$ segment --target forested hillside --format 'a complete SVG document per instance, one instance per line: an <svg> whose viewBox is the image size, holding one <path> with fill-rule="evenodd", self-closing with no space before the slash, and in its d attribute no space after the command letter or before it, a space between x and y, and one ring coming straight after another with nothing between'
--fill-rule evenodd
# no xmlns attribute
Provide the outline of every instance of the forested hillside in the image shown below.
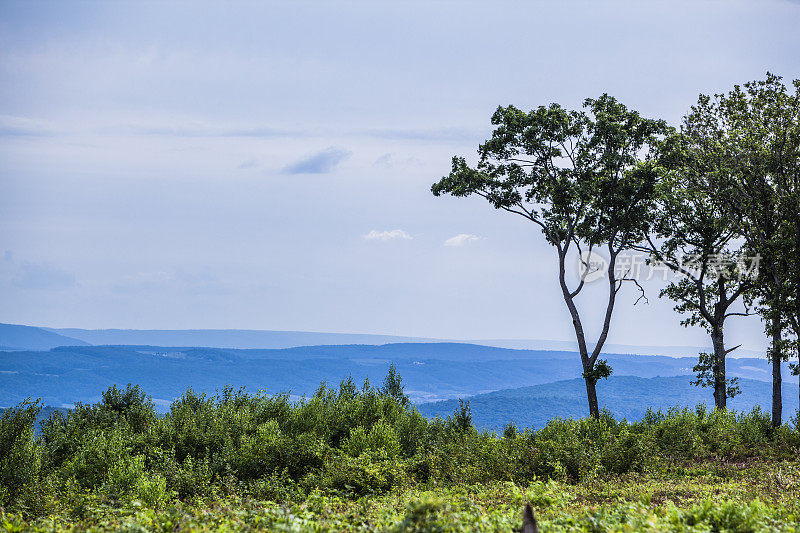
<svg viewBox="0 0 800 533"><path fill-rule="evenodd" d="M585 391L583 380L573 379L541 385L502 390L465 398L469 403L475 426L480 429L500 430L509 423L514 423L520 428L542 428L554 417L579 419L586 415L582 401ZM629 376L612 376L598 386L602 400L602 407L619 419L624 418L630 421L643 419L649 409L668 411L671 407L692 408L700 404L713 409L713 399L708 388L700 388L692 385L687 377L666 377L644 378ZM741 378L739 382L742 392L730 400L730 407L735 410L748 412L757 406L767 413L771 400L771 385L765 382ZM447 415L460 407L458 399L423 404L418 406L421 413L430 417ZM784 407L790 415L796 413L798 408L797 385L786 383L783 387Z"/></svg>

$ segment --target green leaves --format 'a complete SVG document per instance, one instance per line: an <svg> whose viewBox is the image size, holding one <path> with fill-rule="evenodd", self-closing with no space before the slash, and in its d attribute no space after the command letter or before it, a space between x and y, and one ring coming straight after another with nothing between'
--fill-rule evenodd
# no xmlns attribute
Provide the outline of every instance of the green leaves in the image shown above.
<svg viewBox="0 0 800 533"><path fill-rule="evenodd" d="M494 207L521 215L537 223L552 244L564 245L576 238L595 244L610 242L617 248L623 248L638 238L646 230L657 174L649 157L669 129L664 121L645 119L605 93L597 99L587 99L582 111L567 110L556 104L541 107L526 113L512 106L497 108L490 121L496 126L491 138L479 146L477 167L471 168L462 157L453 157L451 173L432 186L433 195L466 196L476 194L483 197Z"/></svg>
<svg viewBox="0 0 800 533"><path fill-rule="evenodd" d="M597 360L590 370L583 372L582 377L595 383L601 379L604 379L610 377L612 373L612 369L606 360Z"/></svg>

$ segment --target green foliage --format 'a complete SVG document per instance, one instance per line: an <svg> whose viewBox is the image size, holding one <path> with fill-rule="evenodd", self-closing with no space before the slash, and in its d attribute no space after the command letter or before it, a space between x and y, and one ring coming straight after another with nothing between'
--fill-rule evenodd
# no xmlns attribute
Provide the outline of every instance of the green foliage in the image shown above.
<svg viewBox="0 0 800 533"><path fill-rule="evenodd" d="M410 401L408 397L404 393L404 386L402 382L402 377L397 372L395 364L391 362L387 375L384 380L381 390L382 393L394 399L403 406L409 405Z"/></svg>
<svg viewBox="0 0 800 533"><path fill-rule="evenodd" d="M466 402L459 398L459 408L452 417L448 418L448 423L460 433L468 433L472 428L472 416L468 401Z"/></svg>
<svg viewBox="0 0 800 533"><path fill-rule="evenodd" d="M2 424L2 495L9 526L59 515L68 520L110 520L108 527L118 527L119 512L135 513L135 522L146 528L159 528L182 521L202 523L201 514L185 516L182 505L198 510L213 504L213 517L236 507L237 520L258 520L267 528L287 527L309 531L321 512L331 520L335 509L366 502L428 488L448 491L446 499L422 496L402 503L393 499L396 511L369 519L390 531L492 531L516 525L515 514L492 515L453 500L459 487L505 485L510 504L568 505L553 483L569 486L605 482L632 476L651 476L681 468L683 472L702 461L782 461L797 457L800 445L798 432L786 426L771 428L769 416L757 410L747 414L701 408L648 413L641 422L618 421L603 411L600 417L577 420L555 419L538 431L522 431L509 424L501 435L474 429L468 402L461 402L451 417L427 420L389 387L357 386L348 378L336 389L322 385L314 396L293 402L285 395L254 394L227 388L210 397L189 390L159 417L145 395L135 387L108 390L101 402L48 418L39 437L34 437L33 424L38 406L30 401L5 412ZM737 510L716 504L680 510L680 519L705 524L733 524L761 520L764 509ZM571 524L622 523L624 513L651 512L639 507L617 507L611 513L572 515ZM667 513L642 519L662 521L676 518ZM566 518L551 516L542 523L563 524ZM259 508L238 497L264 502ZM340 523L327 522L331 528L349 529ZM774 479L785 486L786 476ZM231 497L238 503L222 504Z"/></svg>
<svg viewBox="0 0 800 533"><path fill-rule="evenodd" d="M382 494L406 483L408 479L406 464L394 458L390 458L380 451L367 451L356 457L352 457L345 455L327 463L320 475L319 481L315 483L315 487L330 489L344 495L357 497L375 494Z"/></svg>
<svg viewBox="0 0 800 533"><path fill-rule="evenodd" d="M694 410L682 409L671 409L666 414L650 411L640 423L653 438L661 453L665 453L674 458L689 457L704 459L723 457L729 460L741 460L753 457L787 456L800 445L800 435L786 426L781 426L775 430L771 427L770 416L757 408L750 413L739 414L725 410L708 411L705 407L701 406Z"/></svg>
<svg viewBox="0 0 800 533"><path fill-rule="evenodd" d="M384 421L379 421L367 432L363 426L359 426L353 429L350 435L343 444L342 449L350 455L356 457L367 451L378 451L383 453L390 457L397 457L401 452L401 448L400 441L393 427L389 425Z"/></svg>
<svg viewBox="0 0 800 533"><path fill-rule="evenodd" d="M33 402L26 400L16 407L5 410L0 421L0 506L12 502L28 487L37 483L40 472L41 460L34 438L34 422L41 407L38 402Z"/></svg>
<svg viewBox="0 0 800 533"><path fill-rule="evenodd" d="M698 357L698 363L692 368L696 375L696 379L691 382L694 385L704 387L714 387L716 383L722 376L717 374L720 372L714 368L718 366L715 362L715 356L712 354L701 352ZM739 386L739 377L724 378L725 393L727 398L733 398L742 392Z"/></svg>
<svg viewBox="0 0 800 533"><path fill-rule="evenodd" d="M601 379L604 379L610 377L613 371L611 367L605 359L598 359L593 366L591 370L582 372L583 378L595 383Z"/></svg>

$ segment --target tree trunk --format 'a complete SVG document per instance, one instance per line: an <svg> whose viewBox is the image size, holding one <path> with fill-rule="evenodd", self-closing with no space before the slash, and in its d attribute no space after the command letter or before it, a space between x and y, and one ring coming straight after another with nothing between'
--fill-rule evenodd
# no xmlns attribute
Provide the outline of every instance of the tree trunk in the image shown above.
<svg viewBox="0 0 800 533"><path fill-rule="evenodd" d="M794 296L795 300L794 332L795 336L795 350L798 360L796 370L799 388L798 392L800 400L800 223L796 223L800 219L800 213L797 213L795 220L796 222L794 227L795 235L794 260L795 280L795 292ZM800 430L800 407L798 407L796 425ZM795 183L796 190L799 194L800 192L797 188L800 184Z"/></svg>
<svg viewBox="0 0 800 533"><path fill-rule="evenodd" d="M772 319L772 344L771 351L773 384L772 397L772 427L779 427L782 423L782 398L781 353L780 343L781 339L781 331L776 319Z"/></svg>
<svg viewBox="0 0 800 533"><path fill-rule="evenodd" d="M591 375L594 365L594 361L589 355L585 335L579 313L574 301L574 297L580 289L575 293L571 293L567 286L565 274L566 272L566 253L563 249L559 248L559 280L562 291L563 297L571 316L578 346L578 349L584 371L584 378L586 383L587 395L590 416L594 418L599 418L599 411L595 385L596 381ZM607 333L610 311L607 307L606 316L605 329ZM610 309L613 310L613 303L614 299L612 295L609 303Z"/></svg>
<svg viewBox="0 0 800 533"><path fill-rule="evenodd" d="M713 365L714 381L714 392L715 408L723 410L727 408L726 371L726 353L724 343L723 332L721 328L715 327L711 334L714 353L714 361Z"/></svg>
<svg viewBox="0 0 800 533"><path fill-rule="evenodd" d="M590 416L595 419L599 418L599 409L596 391L596 382L594 379L586 377L585 380L586 385L587 395L589 406Z"/></svg>

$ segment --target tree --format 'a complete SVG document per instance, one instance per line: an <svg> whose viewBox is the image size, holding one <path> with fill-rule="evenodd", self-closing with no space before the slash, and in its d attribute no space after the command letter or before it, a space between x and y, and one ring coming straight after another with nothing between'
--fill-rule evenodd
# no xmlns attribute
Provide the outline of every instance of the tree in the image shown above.
<svg viewBox="0 0 800 533"><path fill-rule="evenodd" d="M800 80L793 80L794 94L781 94L784 107L782 115L783 135L782 166L785 174L778 191L779 196L778 201L781 222L778 232L778 242L777 253L786 272L784 278L785 286L781 292L784 296L780 303L781 309L779 313L785 321L785 327L789 334L785 344L787 352L793 352L799 362L792 365L793 375L800 376ZM800 421L800 412L798 412L798 421Z"/></svg>
<svg viewBox="0 0 800 533"><path fill-rule="evenodd" d="M706 191L724 211L745 241L747 250L762 257L756 283L758 310L764 320L771 343L768 355L773 369L772 423L775 427L782 423L781 363L787 356L787 328L791 323L790 303L796 298L798 284L792 286L793 270L797 268L798 252L797 220L800 215L796 190L798 168L800 164L800 101L798 97L799 82L794 81L795 93L789 93L779 77L768 73L766 79L735 87L728 93L713 96L700 95L698 102L684 119L683 132Z"/></svg>
<svg viewBox="0 0 800 533"><path fill-rule="evenodd" d="M644 118L605 93L600 98L584 100L584 110L567 110L555 103L526 113L512 106L498 108L492 117L492 124L496 126L491 138L478 147L479 161L476 168L470 168L463 157L453 157L451 173L432 186L433 195L449 194L460 197L475 195L485 198L493 207L521 216L539 227L548 243L555 248L558 261L558 280L564 300L572 319L583 370L590 416L600 417L595 383L611 374L611 367L599 357L608 334L617 295L626 281L639 284L625 272L618 272L618 259L621 253L642 240L649 230L649 219L653 208L657 169L651 153L669 130L665 122ZM576 299L583 289L591 269L585 258L599 248L607 254L606 272L608 289L601 332L590 352ZM576 254L584 263L579 280L568 279L568 259Z"/></svg>
<svg viewBox="0 0 800 533"><path fill-rule="evenodd" d="M402 377L398 373L395 364L391 363L387 374L384 379L380 392L395 399L400 405L405 406L410 405L410 399L405 395Z"/></svg>
<svg viewBox="0 0 800 533"><path fill-rule="evenodd" d="M725 348L724 327L726 319L732 316L742 316L750 313L732 310L733 306L752 285L749 273L753 267L734 244L735 230L730 220L698 184L697 176L692 175L695 168L682 149L681 136L675 136L663 152L662 163L665 173L658 186L658 208L656 212L653 235L647 235L646 242L634 248L649 254L652 262L666 266L679 277L661 291L660 296L666 296L676 302L675 311L688 316L680 322L685 326L703 325L711 337L713 354L701 353L694 369L697 375L696 385L713 387L716 408L726 409L727 398L738 394L737 378L726 379L726 356L739 347Z"/></svg>

